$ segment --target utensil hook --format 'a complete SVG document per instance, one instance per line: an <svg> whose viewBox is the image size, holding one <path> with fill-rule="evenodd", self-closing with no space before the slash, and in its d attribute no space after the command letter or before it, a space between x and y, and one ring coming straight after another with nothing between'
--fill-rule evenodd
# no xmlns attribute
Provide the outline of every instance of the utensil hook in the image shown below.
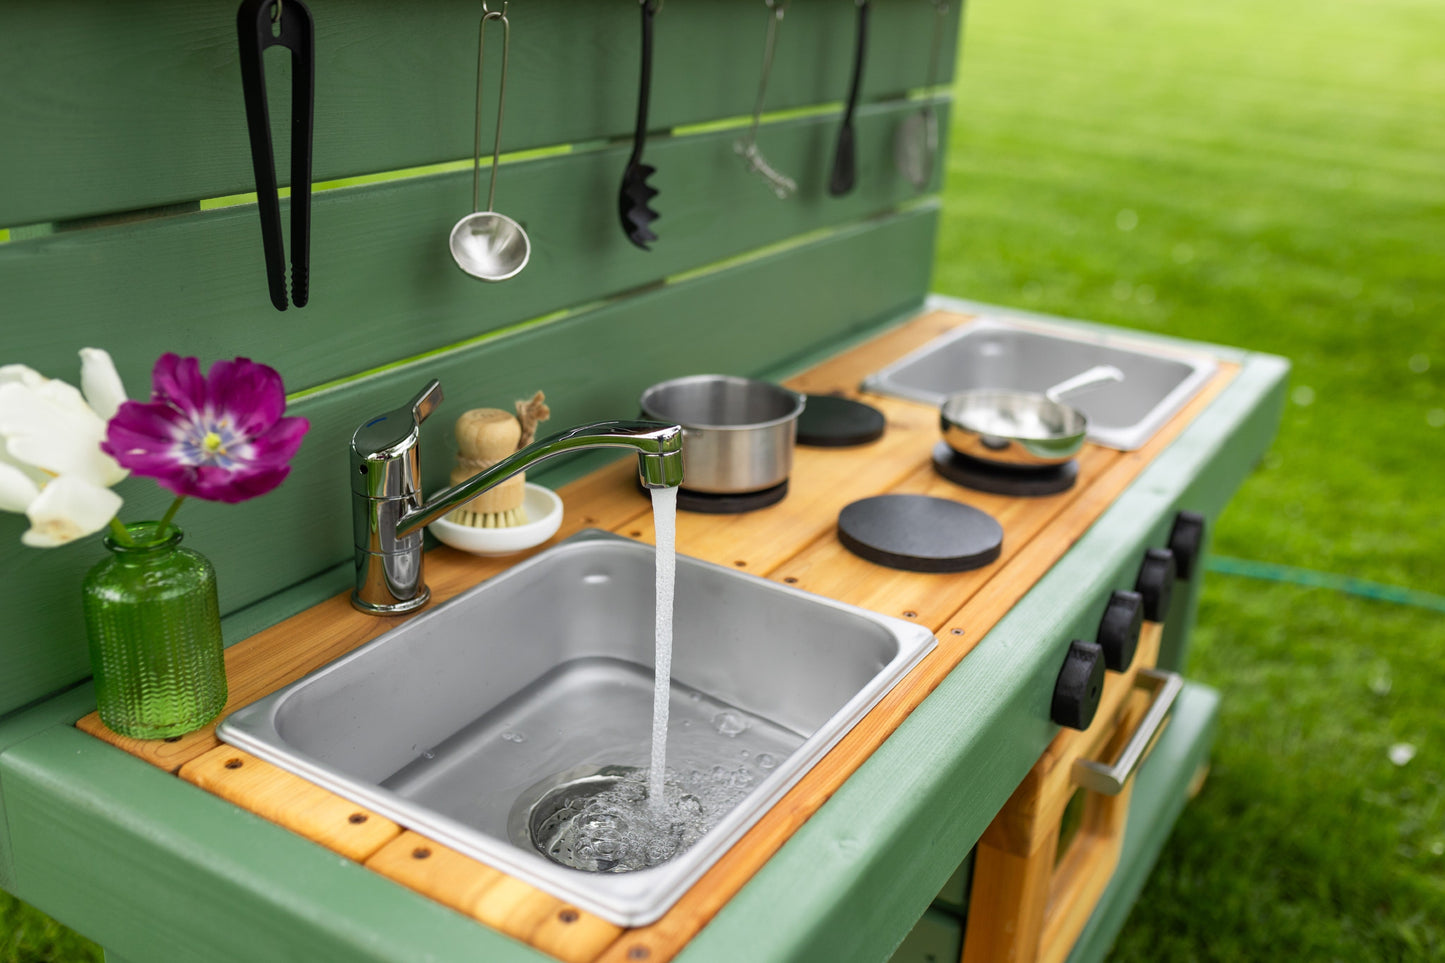
<svg viewBox="0 0 1445 963"><path fill-rule="evenodd" d="M486 29L489 21L500 20L503 30L503 48L497 108L497 114L488 198L487 212L493 211L504 109L506 79L508 68L510 27L507 15L507 0L503 0L501 11L490 10L487 1L482 1L483 16L479 28L474 136L473 191L473 213L479 212L479 183L481 156L481 140L483 73Z"/></svg>

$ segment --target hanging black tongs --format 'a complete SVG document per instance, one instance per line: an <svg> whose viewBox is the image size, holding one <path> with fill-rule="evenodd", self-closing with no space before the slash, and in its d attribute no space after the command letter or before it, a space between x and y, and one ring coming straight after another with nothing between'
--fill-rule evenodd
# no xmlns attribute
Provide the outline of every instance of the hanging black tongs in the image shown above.
<svg viewBox="0 0 1445 963"><path fill-rule="evenodd" d="M310 12L301 0L243 0L237 14L240 65L271 302L281 312L288 308L278 189L265 83L263 54L268 47L279 45L291 50L292 69L291 142L291 191L292 303L300 309L308 302L311 167L314 100L314 25Z"/></svg>

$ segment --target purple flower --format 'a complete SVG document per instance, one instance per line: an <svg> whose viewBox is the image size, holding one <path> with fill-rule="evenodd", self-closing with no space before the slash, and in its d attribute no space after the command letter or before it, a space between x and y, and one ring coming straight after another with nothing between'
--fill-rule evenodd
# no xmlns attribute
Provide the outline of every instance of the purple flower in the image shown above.
<svg viewBox="0 0 1445 963"><path fill-rule="evenodd" d="M285 395L281 378L273 368L242 358L214 363L208 375L202 376L198 359L167 353L158 359L153 370L152 400L148 403L125 401L111 420L101 449L135 474L155 478L161 486L179 495L229 503L239 502L267 493L279 485L290 471L289 460L297 450L310 423L303 417L284 417Z"/></svg>

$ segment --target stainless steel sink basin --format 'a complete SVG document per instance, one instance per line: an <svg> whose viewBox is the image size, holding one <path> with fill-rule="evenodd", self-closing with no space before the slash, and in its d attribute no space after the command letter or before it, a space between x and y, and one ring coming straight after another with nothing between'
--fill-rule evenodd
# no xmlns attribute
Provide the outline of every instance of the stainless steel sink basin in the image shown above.
<svg viewBox="0 0 1445 963"><path fill-rule="evenodd" d="M1206 383L1218 365L1212 358L1170 351L1125 338L1033 323L1006 322L982 318L945 335L863 380L864 389L941 406L948 396L965 390L991 388L1038 392L1096 365L1111 364L1123 371L1124 380L1069 397L1067 403L1083 412L1089 420L1088 437L1097 444L1130 451L1141 446Z"/></svg>
<svg viewBox="0 0 1445 963"><path fill-rule="evenodd" d="M654 921L936 643L927 629L683 556L678 557L668 770L682 780L728 784L743 798L691 847L661 864L622 874L588 873L549 861L527 839L528 810L562 780L615 767L646 767L649 758L654 654L654 550L646 545L601 532L583 532L400 626L309 676L231 715L219 727L220 738L616 923L632 926Z"/></svg>

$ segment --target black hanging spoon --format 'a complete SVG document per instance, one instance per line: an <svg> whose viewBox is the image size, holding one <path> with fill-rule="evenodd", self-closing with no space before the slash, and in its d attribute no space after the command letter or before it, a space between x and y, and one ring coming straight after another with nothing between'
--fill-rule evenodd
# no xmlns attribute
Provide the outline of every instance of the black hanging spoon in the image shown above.
<svg viewBox="0 0 1445 963"><path fill-rule="evenodd" d="M641 74L637 116L633 148L624 172L618 198L618 209L622 228L630 241L639 248L649 250L648 243L658 238L649 225L659 217L649 204L659 192L646 182L656 171L655 167L642 163L642 153L646 141L653 44L653 19L661 4L660 0L640 0L642 26Z"/></svg>
<svg viewBox="0 0 1445 963"><path fill-rule="evenodd" d="M264 51L271 46L283 46L292 52L291 149L291 189L292 303L299 308L307 304L309 296L309 250L310 202L314 105L314 23L310 12L301 0L242 0L237 16L241 73L270 296L275 309L285 311L288 306L277 181L264 74Z"/></svg>
<svg viewBox="0 0 1445 963"><path fill-rule="evenodd" d="M854 116L860 93L865 59L869 9L871 0L856 0L858 12L856 44L851 84L843 121L838 135L828 189L831 196L843 196L850 192L855 185L856 175Z"/></svg>

